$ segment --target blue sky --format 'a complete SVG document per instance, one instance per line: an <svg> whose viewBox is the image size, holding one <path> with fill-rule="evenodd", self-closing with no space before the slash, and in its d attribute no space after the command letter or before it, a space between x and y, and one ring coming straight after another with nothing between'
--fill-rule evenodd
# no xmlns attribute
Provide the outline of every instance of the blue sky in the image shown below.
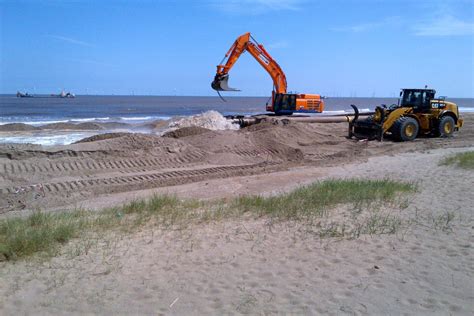
<svg viewBox="0 0 474 316"><path fill-rule="evenodd" d="M243 0L161 1L52 1L4 1L0 0L0 69L0 93L13 93L18 90L39 93L57 92L63 88L79 94L216 95L210 86L216 66L237 36L249 30L270 52L286 73L289 90L305 93L318 93L329 96L395 96L401 87L422 87L426 84L451 97L474 97L474 1L368 1ZM244 54L231 71L230 85L243 91L234 95L268 96L272 88L271 79L250 55Z"/></svg>

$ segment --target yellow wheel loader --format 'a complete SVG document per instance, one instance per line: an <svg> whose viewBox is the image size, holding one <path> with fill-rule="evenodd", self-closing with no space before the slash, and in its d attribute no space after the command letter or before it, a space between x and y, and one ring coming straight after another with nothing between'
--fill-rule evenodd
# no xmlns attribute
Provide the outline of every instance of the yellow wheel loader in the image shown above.
<svg viewBox="0 0 474 316"><path fill-rule="evenodd" d="M398 141L410 141L421 135L431 135L439 137L449 137L463 125L463 121L459 116L458 106L454 103L446 101L444 97L435 98L436 91L432 89L401 89L399 102L389 107L384 105L376 107L374 114L364 119L359 119L359 113L358 109L355 105L351 105L355 112L354 118L349 123L349 138L377 139L381 141L385 136L389 136Z"/></svg>

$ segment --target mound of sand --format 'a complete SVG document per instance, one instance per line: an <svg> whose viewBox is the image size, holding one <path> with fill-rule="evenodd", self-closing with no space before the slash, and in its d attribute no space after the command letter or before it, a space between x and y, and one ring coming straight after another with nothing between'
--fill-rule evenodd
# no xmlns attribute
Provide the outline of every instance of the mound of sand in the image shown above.
<svg viewBox="0 0 474 316"><path fill-rule="evenodd" d="M141 129L158 130L162 130L167 128L170 122L169 120L156 120L154 121L142 124L136 126L136 129Z"/></svg>
<svg viewBox="0 0 474 316"><path fill-rule="evenodd" d="M202 127L192 126L190 127L185 127L181 128L171 131L167 132L162 135L164 137L176 138L180 138L189 136L200 135L204 133L208 132L211 130Z"/></svg>
<svg viewBox="0 0 474 316"><path fill-rule="evenodd" d="M101 130L104 128L98 124L86 122L87 123L81 123L77 124L73 123L58 123L48 124L41 127L41 129L48 130Z"/></svg>
<svg viewBox="0 0 474 316"><path fill-rule="evenodd" d="M156 135L137 133L111 133L93 136L75 143L68 148L78 155L84 152L90 152L95 157L148 157L156 157L160 159L166 159L170 156L180 156L193 151L197 152L200 150L178 139L163 137Z"/></svg>
<svg viewBox="0 0 474 316"><path fill-rule="evenodd" d="M129 134L127 133L107 133L103 134L100 134L85 138L75 142L75 144L91 142L100 141L114 138L121 137Z"/></svg>
<svg viewBox="0 0 474 316"><path fill-rule="evenodd" d="M31 131L38 130L39 128L34 126L22 123L10 123L12 124L8 124L0 125L0 131L8 132L21 131Z"/></svg>
<svg viewBox="0 0 474 316"><path fill-rule="evenodd" d="M97 125L103 128L104 129L110 129L108 130L117 129L127 129L131 128L131 124L115 122L103 122L99 123L94 123Z"/></svg>
<svg viewBox="0 0 474 316"><path fill-rule="evenodd" d="M171 128L196 127L200 127L212 130L239 130L239 125L230 122L223 116L219 112L215 111L208 111L201 114L183 118L176 121L171 122L168 126Z"/></svg>

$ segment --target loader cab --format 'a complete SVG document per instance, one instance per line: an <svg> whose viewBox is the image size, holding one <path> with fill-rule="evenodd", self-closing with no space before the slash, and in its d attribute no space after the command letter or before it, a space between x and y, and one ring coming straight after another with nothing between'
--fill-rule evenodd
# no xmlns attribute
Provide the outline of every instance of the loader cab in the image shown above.
<svg viewBox="0 0 474 316"><path fill-rule="evenodd" d="M273 105L273 109L276 114L289 114L293 113L296 109L296 103L297 95L295 94L288 94L279 93L275 94Z"/></svg>
<svg viewBox="0 0 474 316"><path fill-rule="evenodd" d="M430 110L431 106L430 102L435 96L436 91L432 89L403 89L400 93L400 107L410 107L414 109L414 112L426 112Z"/></svg>

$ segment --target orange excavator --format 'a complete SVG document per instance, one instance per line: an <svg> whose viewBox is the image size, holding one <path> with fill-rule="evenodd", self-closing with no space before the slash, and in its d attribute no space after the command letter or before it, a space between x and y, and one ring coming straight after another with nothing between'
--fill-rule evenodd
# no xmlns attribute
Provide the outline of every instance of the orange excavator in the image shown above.
<svg viewBox="0 0 474 316"><path fill-rule="evenodd" d="M272 93L271 103L266 105L266 110L274 113L278 115L290 115L296 112L313 113L321 113L324 109L324 102L322 98L319 94L302 94L288 93L285 73L274 59L270 55L261 44L260 44L252 37L250 33L246 33L238 37L227 53L222 61L217 67L217 71L214 79L211 85L214 90L218 91L240 91L228 86L229 72L243 52L248 51L269 74L272 78L274 87Z"/></svg>

